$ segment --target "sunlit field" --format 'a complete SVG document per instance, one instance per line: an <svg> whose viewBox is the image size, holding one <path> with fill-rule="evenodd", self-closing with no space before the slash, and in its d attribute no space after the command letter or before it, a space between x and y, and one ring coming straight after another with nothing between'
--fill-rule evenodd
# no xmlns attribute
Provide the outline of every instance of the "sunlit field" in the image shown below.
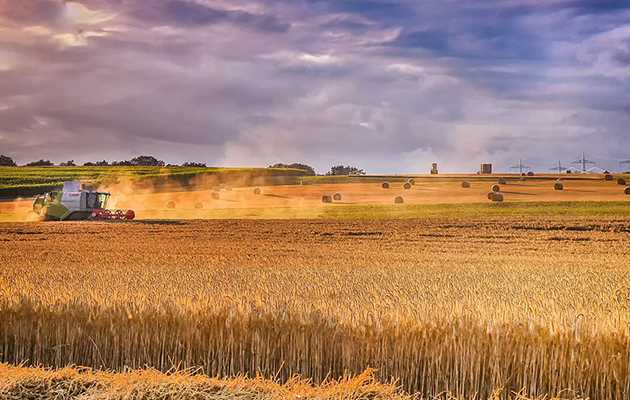
<svg viewBox="0 0 630 400"><path fill-rule="evenodd" d="M58 368L76 365L119 372L150 367L164 372L192 368L193 374L223 378L246 375L277 381L276 398L290 397L284 384L297 375L315 385L295 398L404 398L404 391L425 397L492 398L557 396L563 398L620 399L630 391L630 218L626 216L512 216L508 215L375 220L353 219L292 220L142 221L131 223L6 223L0 227L0 362ZM321 382L362 373L373 367L375 380L395 386L374 386L366 392L327 392ZM0 393L14 393L23 383L50 382L54 373L5 367L0 382ZM110 390L111 377L70 371L71 379L53 381L72 388L76 379L102 380L102 391ZM225 389L252 385L241 381L198 384L224 387L223 398L268 398ZM154 394L157 383L171 378L160 376L141 388ZM120 375L122 382L138 382L136 377ZM141 390L130 383L126 390Z"/></svg>

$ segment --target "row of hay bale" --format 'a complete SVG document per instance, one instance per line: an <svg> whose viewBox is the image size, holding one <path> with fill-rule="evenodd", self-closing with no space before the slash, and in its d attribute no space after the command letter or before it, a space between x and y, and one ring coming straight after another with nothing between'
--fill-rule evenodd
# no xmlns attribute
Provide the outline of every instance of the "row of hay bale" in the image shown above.
<svg viewBox="0 0 630 400"><path fill-rule="evenodd" d="M408 178L403 185L403 187L406 191L407 190L411 189L414 184L415 186L415 179L413 178ZM381 186L383 189L390 189L391 185L390 182L385 181L385 182L382 183Z"/></svg>
<svg viewBox="0 0 630 400"><path fill-rule="evenodd" d="M342 195L339 193L335 193L335 194L331 196L329 195L323 195L322 198L322 202L325 203L331 203L334 201L341 201L342 199Z"/></svg>
<svg viewBox="0 0 630 400"><path fill-rule="evenodd" d="M173 201L169 201L168 203L167 201L166 208L169 209L175 209L176 207L176 203ZM198 202L194 204L194 208L197 209L202 209L204 208L204 204L202 202Z"/></svg>

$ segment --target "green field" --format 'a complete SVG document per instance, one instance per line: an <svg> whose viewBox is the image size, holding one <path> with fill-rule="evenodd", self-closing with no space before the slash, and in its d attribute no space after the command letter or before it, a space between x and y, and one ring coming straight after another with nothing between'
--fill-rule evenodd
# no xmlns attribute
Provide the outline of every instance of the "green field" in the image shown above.
<svg viewBox="0 0 630 400"><path fill-rule="evenodd" d="M262 168L226 168L170 167L0 167L0 197L10 198L31 196L40 193L60 188L64 181L77 180L96 186L123 178L128 178L138 182L156 182L161 183L172 181L185 185L190 179L202 175L212 175L226 181L246 177L255 177L259 178L272 177L297 177L303 175L303 171L294 169Z"/></svg>
<svg viewBox="0 0 630 400"><path fill-rule="evenodd" d="M523 202L503 203L441 204L377 205L331 205L315 208L293 208L289 207L263 208L231 208L204 210L181 210L173 211L173 217L169 218L168 211L159 210L159 219L169 219L173 220L182 219L309 219L352 220L387 219L466 218L519 217L615 217L630 217L630 204L626 202L610 202Z"/></svg>

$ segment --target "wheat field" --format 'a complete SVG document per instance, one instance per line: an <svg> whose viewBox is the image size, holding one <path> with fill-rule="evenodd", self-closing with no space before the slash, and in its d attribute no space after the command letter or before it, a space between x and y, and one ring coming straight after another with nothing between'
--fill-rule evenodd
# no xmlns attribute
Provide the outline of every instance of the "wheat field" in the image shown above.
<svg viewBox="0 0 630 400"><path fill-rule="evenodd" d="M332 379L357 375L372 367L377 381L396 384L381 387L392 396L405 396L394 388L426 398L541 398L545 396L567 398L622 399L630 390L630 218L491 218L359 221L169 221L122 224L85 223L3 224L0 228L0 362L56 368L78 365L110 371L151 368L161 371L192 368L202 375L223 378L242 376L272 378L281 385L298 375L316 386ZM51 373L3 366L0 393L10 387L11 376L28 376L29 383ZM311 398L326 398L311 392Z"/></svg>

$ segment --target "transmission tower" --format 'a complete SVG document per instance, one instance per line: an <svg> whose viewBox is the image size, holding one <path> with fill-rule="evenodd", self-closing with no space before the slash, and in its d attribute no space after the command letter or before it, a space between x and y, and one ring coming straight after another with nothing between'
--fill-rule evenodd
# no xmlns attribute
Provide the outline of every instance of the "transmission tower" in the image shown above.
<svg viewBox="0 0 630 400"><path fill-rule="evenodd" d="M518 165L516 165L509 168L514 169L518 169L520 174L522 175L523 174L523 170L527 169L531 169L531 167L524 165L522 160L519 160L519 161Z"/></svg>
<svg viewBox="0 0 630 400"><path fill-rule="evenodd" d="M572 164L577 165L581 165L582 167L582 172L585 173L587 172L587 165L593 165L597 164L593 161L587 159L585 153L582 153L582 155L581 159L576 160L572 162Z"/></svg>

